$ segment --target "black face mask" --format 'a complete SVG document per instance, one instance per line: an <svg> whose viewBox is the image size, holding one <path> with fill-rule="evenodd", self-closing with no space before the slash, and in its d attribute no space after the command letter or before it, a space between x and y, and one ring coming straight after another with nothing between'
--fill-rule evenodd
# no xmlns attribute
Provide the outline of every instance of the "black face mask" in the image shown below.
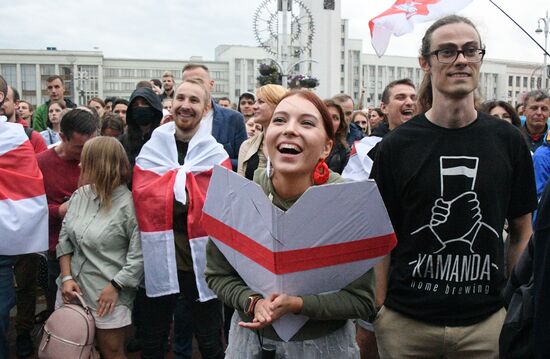
<svg viewBox="0 0 550 359"><path fill-rule="evenodd" d="M131 113L131 117L128 122L132 122L140 126L148 125L154 123L158 116L156 111L151 107L133 107Z"/></svg>

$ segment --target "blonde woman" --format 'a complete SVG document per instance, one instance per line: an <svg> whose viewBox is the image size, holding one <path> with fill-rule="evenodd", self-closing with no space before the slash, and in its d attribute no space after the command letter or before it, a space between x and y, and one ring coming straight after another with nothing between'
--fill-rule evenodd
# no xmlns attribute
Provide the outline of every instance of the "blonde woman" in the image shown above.
<svg viewBox="0 0 550 359"><path fill-rule="evenodd" d="M263 148L264 133L269 124L272 115L275 108L281 99L287 92L285 88L279 85L268 84L257 89L256 94L256 100L253 107L255 123L262 126L263 131L243 142L240 148L238 159L238 165L237 172L241 175L251 180L253 179L254 171L258 168L265 168L267 161Z"/></svg>
<svg viewBox="0 0 550 359"><path fill-rule="evenodd" d="M64 219L57 248L57 256L60 262L61 275L58 281L59 290L56 305L61 305L61 301L67 303L76 298L74 292L81 293L87 304L93 309L99 346L103 359L125 358L124 349L124 328L131 324L131 311L136 289L143 276L143 260L138 227L131 193L126 186L129 174L129 163L123 147L114 137L96 137L85 143L81 157L81 166L80 187L71 197L67 214Z"/></svg>

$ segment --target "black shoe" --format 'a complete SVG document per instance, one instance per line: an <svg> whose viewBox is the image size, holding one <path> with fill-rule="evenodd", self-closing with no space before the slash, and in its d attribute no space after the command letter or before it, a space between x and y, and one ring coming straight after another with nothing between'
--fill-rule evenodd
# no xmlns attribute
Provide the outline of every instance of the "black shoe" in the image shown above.
<svg viewBox="0 0 550 359"><path fill-rule="evenodd" d="M34 354L34 347L32 339L30 333L26 332L27 333L22 333L17 336L16 341L16 354L17 358L25 358L30 356Z"/></svg>
<svg viewBox="0 0 550 359"><path fill-rule="evenodd" d="M130 352L137 352L142 350L142 343L140 339L134 337L129 340L126 346L127 351Z"/></svg>

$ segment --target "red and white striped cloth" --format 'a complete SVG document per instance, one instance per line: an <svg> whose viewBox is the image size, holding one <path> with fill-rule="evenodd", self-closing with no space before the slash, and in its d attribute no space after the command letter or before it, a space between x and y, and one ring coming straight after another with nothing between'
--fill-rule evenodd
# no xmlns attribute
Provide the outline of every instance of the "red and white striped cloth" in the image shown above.
<svg viewBox="0 0 550 359"><path fill-rule="evenodd" d="M371 35L371 42L376 54L380 57L384 55L392 35L399 36L412 32L414 28L414 24L433 20L443 16L455 13L467 6L473 0L398 0L387 10L370 20L369 24Z"/></svg>
<svg viewBox="0 0 550 359"><path fill-rule="evenodd" d="M368 155L369 151L376 146L376 144L383 139L380 137L374 136L364 137L361 141L356 141L353 146L350 155L350 157L342 173L343 178L354 181L361 181L368 180L372 169L373 161Z"/></svg>
<svg viewBox="0 0 550 359"><path fill-rule="evenodd" d="M286 212L274 206L258 185L230 171L216 166L203 210L203 226L216 245L250 288L266 296L276 293L295 295L321 294L341 289L365 273L394 248L397 242L387 211L374 181L351 182L310 187ZM282 317L272 324L281 339L288 341L309 319L304 316L291 314Z"/></svg>
<svg viewBox="0 0 550 359"><path fill-rule="evenodd" d="M15 255L40 252L48 250L48 210L42 174L38 166L33 148L21 125L12 123L0 122L0 255Z"/></svg>
<svg viewBox="0 0 550 359"><path fill-rule="evenodd" d="M170 122L155 129L150 140L145 144L136 160L133 178L133 194L137 218L141 233L141 239L144 261L146 293L151 298L170 294L179 293L173 230L173 198L185 205L189 194L187 222L188 222L188 232L200 301L206 301L216 297L206 284L204 274L206 264L205 248L208 238L200 223L200 219L206 193L214 165L222 165L231 168L229 157L223 147L210 135L205 126L201 126L190 142L183 167L178 162L178 155L175 140L175 122Z"/></svg>

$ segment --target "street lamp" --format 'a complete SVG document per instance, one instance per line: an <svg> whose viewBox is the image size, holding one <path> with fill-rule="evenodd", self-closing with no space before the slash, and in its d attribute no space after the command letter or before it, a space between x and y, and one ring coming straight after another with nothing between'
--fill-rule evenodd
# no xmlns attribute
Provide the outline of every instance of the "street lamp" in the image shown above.
<svg viewBox="0 0 550 359"><path fill-rule="evenodd" d="M550 19L548 13L548 11L546 11L546 16L547 17L543 18L542 17L538 19L538 28L534 31L537 33L544 33L545 38L544 49L545 50L544 57L544 73L547 80L550 76L547 61L547 48L549 29L550 23ZM544 24L544 29L541 28L541 23Z"/></svg>

